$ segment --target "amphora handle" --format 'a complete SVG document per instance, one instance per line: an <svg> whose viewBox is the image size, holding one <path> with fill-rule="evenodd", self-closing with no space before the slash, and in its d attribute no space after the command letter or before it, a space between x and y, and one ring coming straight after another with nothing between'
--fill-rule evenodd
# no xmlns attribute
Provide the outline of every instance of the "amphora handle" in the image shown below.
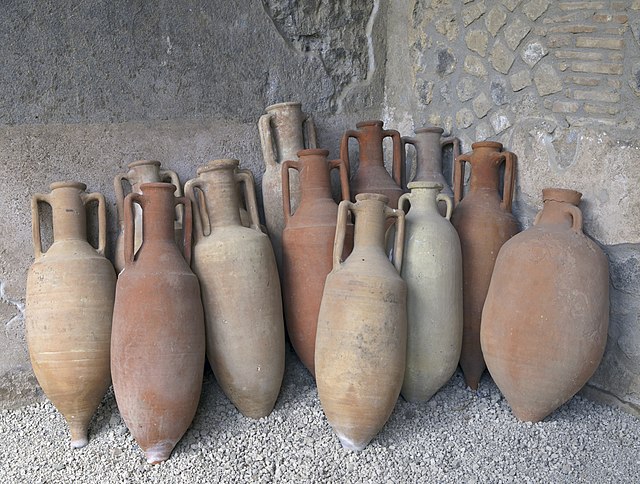
<svg viewBox="0 0 640 484"><path fill-rule="evenodd" d="M104 196L100 193L96 192L89 194L81 194L81 198L85 206L92 201L96 201L98 204L98 245L97 252L104 257L106 248L107 227L106 216L106 204Z"/></svg>
<svg viewBox="0 0 640 484"><path fill-rule="evenodd" d="M248 170L239 170L235 173L234 177L237 183L242 183L244 190L244 196L246 207L250 217L250 222L251 228L256 230L262 233L260 225L254 179L252 173Z"/></svg>
<svg viewBox="0 0 640 484"><path fill-rule="evenodd" d="M339 174L341 189L341 200L350 200L350 192L348 176L349 176L348 170L348 166L343 159L337 159L329 161L329 170L339 169Z"/></svg>
<svg viewBox="0 0 640 484"><path fill-rule="evenodd" d="M396 130L382 130L382 139L388 137L392 138L393 147L392 170L392 176L399 188L404 188L403 182L405 177L404 174L405 169L404 168L404 146L401 139L400 133Z"/></svg>
<svg viewBox="0 0 640 484"><path fill-rule="evenodd" d="M351 138L355 139L358 143L360 142L359 135L360 137L360 132L356 130L347 130L343 135L341 139L340 148L340 158L345 164L347 173L350 177L350 168L349 145L349 139Z"/></svg>
<svg viewBox="0 0 640 484"><path fill-rule="evenodd" d="M445 220L450 220L452 214L453 208L453 202L450 196L447 195L442 193L439 193L436 198L436 202L440 202L441 201L445 202L446 206L446 215L443 217L447 219Z"/></svg>
<svg viewBox="0 0 640 484"><path fill-rule="evenodd" d="M165 182L165 181L171 183L177 189L173 192L175 197L183 197L182 187L178 176L176 172L172 170L160 169L159 172L160 181ZM176 220L181 226L183 222L183 211L177 205L176 210Z"/></svg>
<svg viewBox="0 0 640 484"><path fill-rule="evenodd" d="M454 196L454 206L457 206L464 197L464 189L465 167L465 163L471 161L471 153L460 155L454 159L454 176L453 180Z"/></svg>
<svg viewBox="0 0 640 484"><path fill-rule="evenodd" d="M265 166L273 168L277 168L277 155L271 123L273 116L272 114L264 114L259 118L258 127Z"/></svg>
<svg viewBox="0 0 640 484"><path fill-rule="evenodd" d="M202 193L202 181L196 177L186 182L184 188L185 197L186 197L190 200L193 213L192 216L194 229L197 234L197 238L200 239L205 236L205 227L209 230L208 209L206 203L206 201L202 195L197 199L195 195L195 189L198 189Z"/></svg>
<svg viewBox="0 0 640 484"><path fill-rule="evenodd" d="M342 262L341 257L343 253L349 211L355 209L355 204L349 200L346 199L341 201L338 207L338 211L333 251L333 268L334 270L338 268Z"/></svg>
<svg viewBox="0 0 640 484"><path fill-rule="evenodd" d="M512 204L515 186L515 166L517 157L514 153L507 151L499 153L504 157L505 167L503 189L503 199L501 204L502 208L509 212L512 210Z"/></svg>
<svg viewBox="0 0 640 484"><path fill-rule="evenodd" d="M283 208L285 227L288 223L290 218L293 215L291 211L290 188L290 180L289 169L293 169L299 172L301 168L301 164L297 161L293 160L285 160L282 165L282 190Z"/></svg>
<svg viewBox="0 0 640 484"><path fill-rule="evenodd" d="M399 274L402 267L404 246L405 224L405 212L400 209L394 209L385 205L385 214L386 218L395 218L395 235L393 251L393 263Z"/></svg>
<svg viewBox="0 0 640 484"><path fill-rule="evenodd" d="M32 228L32 237L33 241L35 258L38 259L43 255L42 250L41 230L40 223L40 214L38 204L40 202L51 205L49 194L42 194L36 193L31 198Z"/></svg>
<svg viewBox="0 0 640 484"><path fill-rule="evenodd" d="M117 174L114 178L114 188L116 203L119 224L122 225L124 222L124 199L125 197L123 188L122 183L125 179L129 184L131 184L127 174Z"/></svg>

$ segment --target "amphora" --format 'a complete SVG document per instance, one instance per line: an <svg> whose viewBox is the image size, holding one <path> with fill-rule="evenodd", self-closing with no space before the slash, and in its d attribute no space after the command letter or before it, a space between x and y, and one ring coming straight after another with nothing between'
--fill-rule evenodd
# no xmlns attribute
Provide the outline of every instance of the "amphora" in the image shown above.
<svg viewBox="0 0 640 484"><path fill-rule="evenodd" d="M253 179L244 172L237 172L238 160L223 159L213 161L198 169L198 176L185 184L185 191L195 207L195 242L192 266L200 281L206 320L207 355L217 380L225 394L245 416L258 419L270 413L278 396L284 373L284 325L280 284L274 254L268 236L260 230ZM243 185L247 207L252 219L251 228L244 227L240 221L237 185L240 181Z"/></svg>
<svg viewBox="0 0 640 484"><path fill-rule="evenodd" d="M303 113L299 102L285 102L268 106L265 114L260 117L258 125L265 167L265 171L262 178L262 196L267 230L271 240L279 271L282 271L282 234L285 224L283 211L282 170L282 161L296 159L297 152L305 148L316 148L316 130L313 120L310 115ZM300 196L298 175L293 173L290 180L290 198L293 211L297 208Z"/></svg>
<svg viewBox="0 0 640 484"><path fill-rule="evenodd" d="M111 357L114 391L117 404L125 423L138 444L143 450L149 463L155 464L166 460L191 423L196 411L201 391L205 354L205 326L198 279L189 267L191 252L191 207L188 199L174 196L175 186L168 183L147 183L140 186L141 194L131 193L124 199L124 268L117 281L111 348ZM184 203L184 257L175 241L174 226L175 206ZM134 203L142 208L143 240L138 253L134 252Z"/></svg>
<svg viewBox="0 0 640 484"><path fill-rule="evenodd" d="M460 363L467 385L472 389L477 389L482 374L486 368L480 344L480 330L482 310L498 253L503 244L518 232L518 224L511 211L515 177L515 168L516 156L510 152L502 151L502 143L485 141L472 144L472 152L459 156L456 160L454 170L454 202L455 206L451 220L459 235L462 252L463 274L463 336ZM464 182L465 162L471 165L471 175L469 192L464 196ZM505 163L503 196L499 192L499 166Z"/></svg>
<svg viewBox="0 0 640 484"><path fill-rule="evenodd" d="M404 158L402 152L402 144L399 132L395 130L383 130L383 122L378 120L360 122L356 124L356 130L347 130L341 139L340 158L350 165L349 150L349 140L353 137L359 144L359 164L350 181L351 195L354 200L356 195L360 193L376 193L386 196L389 200L388 205L393 208L397 208L398 199L404 192L403 188L404 178ZM385 138L391 138L393 147L392 170L392 177L387 171L384 163L383 142Z"/></svg>
<svg viewBox="0 0 640 484"><path fill-rule="evenodd" d="M283 232L283 294L286 324L291 343L304 365L314 374L314 360L317 320L326 277L332 269L333 261L333 245L335 237L338 206L332 198L330 172L334 169L340 169L341 190L343 199L349 200L348 172L345 163L341 160L327 161L329 150L315 149L298 151L299 161L288 160L283 163L283 181L285 228ZM289 195L290 169L296 170L300 177L300 204L292 215ZM345 244L342 256L346 257L350 253L353 243L353 225L348 223Z"/></svg>
<svg viewBox="0 0 640 484"><path fill-rule="evenodd" d="M544 206L531 227L505 243L498 256L483 311L481 333L482 348L490 373L518 419L535 422L543 419L579 391L593 374L601 360L606 345L609 315L609 280L608 261L602 250L582 232L582 214L578 206L582 194L573 190L553 188L543 190Z"/></svg>
<svg viewBox="0 0 640 484"><path fill-rule="evenodd" d="M104 196L98 193L86 194L86 185L78 182L58 182L50 184L51 194L34 194L31 203L35 260L28 272L26 295L26 334L30 357L35 375L45 394L66 419L71 433L71 445L75 448L82 447L88 443L87 430L92 416L110 385L110 347L112 316L116 278L113 266L104 256L106 244L106 212ZM53 243L45 253L42 249L39 207L39 201L51 205L53 221ZM94 248L87 240L87 212L86 205L91 202L98 202L98 249Z"/></svg>
<svg viewBox="0 0 640 484"><path fill-rule="evenodd" d="M362 450L381 429L391 415L401 389L405 369L406 353L407 321L406 303L407 287L399 273L401 269L404 237L404 212L388 207L388 197L378 194L358 194L355 203L344 201L339 204L337 227L333 255L333 269L326 280L318 321L315 357L316 378L319 397L327 419L344 447L353 450ZM393 264L386 256L384 246L386 219L390 217L397 218ZM355 215L354 247L350 256L342 263L342 257L349 210Z"/></svg>
<svg viewBox="0 0 640 484"><path fill-rule="evenodd" d="M451 198L441 193L443 186L439 183L424 181L415 181L408 184L411 193L402 195L399 201L399 208L404 210L410 202L411 208L405 218L405 248L402 275L408 286L407 305L408 309L407 316L408 328L406 369L401 393L408 402L427 401L450 379L457 367L460 356L463 324L462 289L462 264L460 244L457 233L449 221L454 206ZM447 211L443 218L438 211L438 202L446 203Z"/></svg>

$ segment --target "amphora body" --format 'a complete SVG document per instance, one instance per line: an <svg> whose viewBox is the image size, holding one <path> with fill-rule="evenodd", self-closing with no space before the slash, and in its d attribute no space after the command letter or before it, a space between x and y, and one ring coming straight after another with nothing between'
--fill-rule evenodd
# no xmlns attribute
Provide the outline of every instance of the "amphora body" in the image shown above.
<svg viewBox="0 0 640 484"><path fill-rule="evenodd" d="M486 141L472 144L472 152L460 156L456 159L454 174L454 202L455 206L451 220L459 235L462 252L463 274L463 338L460 363L467 385L476 390L482 374L486 368L480 344L480 330L482 310L498 253L503 244L518 232L518 224L511 211L514 183L515 154L508 152L503 152L501 143ZM471 175L469 191L465 197L463 191L465 161L471 165ZM499 165L505 164L503 197L499 193Z"/></svg>
<svg viewBox="0 0 640 484"><path fill-rule="evenodd" d="M86 185L76 182L58 182L51 184L50 194L37 194L32 197L33 236L35 261L28 271L26 298L26 335L33 370L45 394L66 419L70 429L72 447L82 447L88 443L87 430L92 416L110 385L110 349L111 325L116 278L113 266L104 256L106 241L106 212L104 196L97 193L85 193ZM53 220L53 243L46 252L42 251L38 202L51 204ZM87 242L87 220L86 205L94 200L98 202L99 243L97 250Z"/></svg>
<svg viewBox="0 0 640 484"><path fill-rule="evenodd" d="M402 275L408 286L407 305L408 309L407 318L408 324L406 369L401 393L406 400L414 402L428 400L450 379L457 367L460 356L463 324L462 287L462 264L460 244L457 233L449 221L453 207L451 198L440 193L443 185L433 182L415 181L408 184L411 193L401 196L398 207L404 210L409 202L412 206L405 218L405 248ZM445 217L440 216L438 202L444 202L447 208Z"/></svg>
<svg viewBox="0 0 640 484"><path fill-rule="evenodd" d="M148 462L154 464L166 460L191 423L196 411L201 391L205 353L205 338L204 319L198 280L189 267L191 251L191 208L188 199L174 197L175 186L167 183L149 183L140 185L141 193L128 194L124 202L125 237L124 244L125 267L118 278L114 311L111 356L114 390L117 403L125 423L138 444L144 451ZM174 222L175 206L184 203L184 257L174 240ZM143 241L134 257L134 202L142 207Z"/></svg>
<svg viewBox="0 0 640 484"><path fill-rule="evenodd" d="M373 121L364 121L356 124L357 130L347 130L341 140L340 158L350 164L349 157L349 139L353 138L357 140L359 147L359 164L357 170L352 176L350 182L351 194L353 201L358 193L376 193L386 196L389 201L388 205L393 208L397 208L398 200L403 193L404 170L401 138L399 132L395 130L384 130L382 121ZM392 177L385 168L383 152L383 142L385 138L391 138L393 144Z"/></svg>
<svg viewBox="0 0 640 484"><path fill-rule="evenodd" d="M123 182L128 182L133 193L141 193L140 188L142 183L163 182L168 182L174 185L176 197L182 197L182 188L178 176L174 171L163 169L159 161L149 160L140 160L128 164L129 171L125 174L118 174L114 179L114 185L118 215L118 234L116 240L116 246L114 264L118 274L124 267L124 200L125 196ZM134 203L135 219L134 249L136 253L142 242L142 212L138 205ZM182 244L182 206L177 206L176 211L176 217L174 223L175 240L178 244Z"/></svg>
<svg viewBox="0 0 640 484"><path fill-rule="evenodd" d="M282 266L282 234L285 224L283 211L282 162L286 160L297 160L297 152L305 148L316 148L316 130L311 116L302 112L300 102L283 102L266 107L266 114L262 115L259 121L259 130L265 167L265 171L262 178L262 196L267 230L272 243L278 267L281 272ZM297 208L300 197L298 176L295 172L290 179L290 198L293 211Z"/></svg>
<svg viewBox="0 0 640 484"><path fill-rule="evenodd" d="M609 314L609 281L608 260L600 248L582 232L582 214L578 206L581 196L579 192L563 189L544 189L543 193L544 207L537 216L533 226L505 243L498 256L482 316L481 342L488 368L495 382L506 398L517 419L536 422L543 419L579 391L595 371L603 355L607 338Z"/></svg>
<svg viewBox="0 0 640 484"><path fill-rule="evenodd" d="M195 242L192 266L200 281L206 321L207 355L217 380L225 394L245 416L258 419L270 413L278 396L284 372L284 326L280 284L272 247L267 235L260 231L253 178L242 172L236 172L238 160L224 159L212 161L198 170L198 176L185 184L185 191L195 207ZM243 183L247 207L252 219L251 228L244 227L240 221L238 196L236 184Z"/></svg>
<svg viewBox="0 0 640 484"><path fill-rule="evenodd" d="M400 275L404 234L404 212L389 208L387 197L377 194L358 194L355 204L346 200L340 203L333 256L335 265L326 280L318 321L315 357L316 378L319 397L327 419L345 448L356 450L362 450L385 424L392 412L400 392L405 369L407 325L406 301L407 287ZM393 264L389 260L384 251L385 222L388 217L397 218ZM344 263L341 259L349 209L355 216L354 249Z"/></svg>

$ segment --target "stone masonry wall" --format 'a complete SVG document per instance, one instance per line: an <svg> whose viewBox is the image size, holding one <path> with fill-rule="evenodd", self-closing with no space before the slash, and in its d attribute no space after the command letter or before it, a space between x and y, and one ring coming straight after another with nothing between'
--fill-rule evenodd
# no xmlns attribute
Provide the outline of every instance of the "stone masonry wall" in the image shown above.
<svg viewBox="0 0 640 484"><path fill-rule="evenodd" d="M386 122L407 134L424 125L434 124L461 138L464 151L469 151L472 141L497 140L519 156L514 211L526 229L541 206L541 189L550 185L581 190L586 233L600 243L609 257L611 270L611 320L607 350L602 364L585 391L591 396L621 405L635 412L640 411L640 309L640 273L638 269L640 234L640 198L639 179L640 144L636 135L640 121L640 1L467 0L401 0L389 10L387 39Z"/></svg>

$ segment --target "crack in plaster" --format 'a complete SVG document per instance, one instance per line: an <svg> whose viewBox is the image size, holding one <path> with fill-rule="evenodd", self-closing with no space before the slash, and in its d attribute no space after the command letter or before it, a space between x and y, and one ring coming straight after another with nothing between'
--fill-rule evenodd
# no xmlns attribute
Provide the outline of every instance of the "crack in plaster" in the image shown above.
<svg viewBox="0 0 640 484"><path fill-rule="evenodd" d="M376 20L380 5L380 0L374 0L373 7L367 23L365 35L366 35L368 50L368 66L366 75L364 80L360 81L354 77L352 82L343 89L336 101L337 111L342 112L344 108L343 103L348 93L357 87L364 87L370 85L376 68L375 53L372 34L374 25Z"/></svg>
<svg viewBox="0 0 640 484"><path fill-rule="evenodd" d="M19 301L15 301L7 297L5 290L5 282L0 280L0 301L4 302L14 307L18 310L18 314L13 317L8 321L4 323L5 327L9 327L16 319L24 318L25 310L25 304Z"/></svg>

